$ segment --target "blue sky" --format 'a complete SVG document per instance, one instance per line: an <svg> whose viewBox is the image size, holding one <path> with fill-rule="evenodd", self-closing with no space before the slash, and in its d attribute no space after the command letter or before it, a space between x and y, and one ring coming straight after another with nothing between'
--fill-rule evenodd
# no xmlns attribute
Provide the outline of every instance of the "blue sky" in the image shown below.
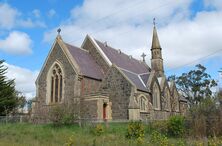
<svg viewBox="0 0 222 146"><path fill-rule="evenodd" d="M5 60L9 70L7 74L9 78L15 78L17 90L22 92L29 97L35 96L35 87L34 82L57 34L56 30L60 27L62 30L61 34L64 41L77 46L80 46L86 34L89 34L97 39L108 42L108 44L138 59L141 59L140 55L144 52L147 54L147 63L150 64L150 51L152 32L152 20L155 16L160 41L162 48L166 74L170 75L174 74L178 75L191 69L199 62L207 67L207 72L222 85L218 71L222 66L222 49L222 43L220 39L222 36L222 7L222 2L219 0L161 0L136 0L132 1L120 0L87 0L83 1L77 0L68 0L64 1L52 0L41 0L37 1L23 0L2 0L0 3L0 58Z"/></svg>

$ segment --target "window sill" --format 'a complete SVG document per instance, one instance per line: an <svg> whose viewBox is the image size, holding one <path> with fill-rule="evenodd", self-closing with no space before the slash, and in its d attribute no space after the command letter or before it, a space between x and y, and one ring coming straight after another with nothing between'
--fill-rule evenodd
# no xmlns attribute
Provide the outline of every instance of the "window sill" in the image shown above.
<svg viewBox="0 0 222 146"><path fill-rule="evenodd" d="M161 109L159 108L154 108L154 111L161 111Z"/></svg>
<svg viewBox="0 0 222 146"><path fill-rule="evenodd" d="M147 111L140 111L140 113L150 113Z"/></svg>
<svg viewBox="0 0 222 146"><path fill-rule="evenodd" d="M58 102L56 103L52 103L44 104L47 106L51 106L60 105L64 102Z"/></svg>

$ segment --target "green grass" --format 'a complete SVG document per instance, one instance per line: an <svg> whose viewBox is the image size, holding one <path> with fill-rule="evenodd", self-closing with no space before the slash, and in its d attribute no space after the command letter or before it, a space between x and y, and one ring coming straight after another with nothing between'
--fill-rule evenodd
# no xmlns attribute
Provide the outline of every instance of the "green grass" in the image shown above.
<svg viewBox="0 0 222 146"><path fill-rule="evenodd" d="M25 124L21 124L15 123L17 124L0 124L0 146L65 146L66 143L71 141L75 144L72 146L136 146L138 145L136 140L129 140L125 138L126 131L127 127L127 123L115 123L109 124L109 128L105 128L105 132L100 136L96 136L92 131L92 126L85 126L81 128L77 125L65 126L56 127L52 125L47 124L43 125ZM171 146L175 146L179 145L178 141L185 141L183 144L196 146L196 140L171 138L167 138L167 141L162 138L157 141L160 143L151 143L150 135L151 133L146 131L144 143L138 146L159 146L161 142L162 144L160 145L165 146L164 141L170 143ZM199 142L197 144L202 143L200 139Z"/></svg>
<svg viewBox="0 0 222 146"><path fill-rule="evenodd" d="M21 124L0 124L0 146L56 146L61 146L65 144L71 138L72 138L75 144L79 146L80 145L92 145L94 140L96 142L95 143L100 145L100 144L104 143L104 146L113 145L113 144L117 145L121 145L126 142L125 137L124 138L126 128L126 124L113 124L109 125L109 128L105 129L105 133L101 136L95 136L91 131L91 130L90 126L86 126L82 128L81 129L78 125L64 126L57 127L48 124L46 125Z"/></svg>

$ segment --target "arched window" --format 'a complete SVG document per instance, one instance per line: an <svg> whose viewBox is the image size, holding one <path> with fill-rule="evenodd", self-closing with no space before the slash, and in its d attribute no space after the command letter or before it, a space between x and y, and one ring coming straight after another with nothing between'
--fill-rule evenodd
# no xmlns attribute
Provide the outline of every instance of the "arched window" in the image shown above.
<svg viewBox="0 0 222 146"><path fill-rule="evenodd" d="M154 109L160 110L160 93L157 83L154 83L153 88L153 105Z"/></svg>
<svg viewBox="0 0 222 146"><path fill-rule="evenodd" d="M56 63L53 67L50 74L50 93L49 91L50 95L50 103L57 103L62 101L63 91L63 74L62 70L58 64Z"/></svg>
<svg viewBox="0 0 222 146"><path fill-rule="evenodd" d="M168 88L166 87L164 91L164 95L165 103L164 109L169 111L170 109L170 100L171 96L170 98L170 92Z"/></svg>
<svg viewBox="0 0 222 146"><path fill-rule="evenodd" d="M148 101L146 97L142 95L141 95L136 99L138 99L138 103L140 108L140 111L145 112L149 111L148 110L147 106L148 108Z"/></svg>
<svg viewBox="0 0 222 146"><path fill-rule="evenodd" d="M179 97L177 92L175 88L174 90L174 102L175 106L174 104L175 108L175 111L179 111Z"/></svg>

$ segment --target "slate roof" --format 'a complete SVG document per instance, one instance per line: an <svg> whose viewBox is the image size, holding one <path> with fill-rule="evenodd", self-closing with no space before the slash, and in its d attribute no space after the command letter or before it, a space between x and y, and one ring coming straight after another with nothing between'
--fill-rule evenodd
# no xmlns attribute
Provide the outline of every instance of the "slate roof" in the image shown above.
<svg viewBox="0 0 222 146"><path fill-rule="evenodd" d="M111 62L111 63L116 65L125 74L127 78L133 82L136 85L137 89L148 92L148 88L146 87L146 83L147 83L150 71L150 68L144 63L140 61L133 58L131 58L127 55L123 53L119 53L118 50L106 45L100 41L96 40L97 45L98 45L107 57ZM99 79L101 80L104 76L104 75L101 68L89 53L89 52L80 48L73 46L69 44L65 43L66 47L67 46L68 50L77 63L80 68L81 73L85 76L90 77L95 79Z"/></svg>
<svg viewBox="0 0 222 146"><path fill-rule="evenodd" d="M148 92L148 90L140 77L140 75L134 73L121 68L119 68L127 77L127 78L133 82L139 90L145 91Z"/></svg>
<svg viewBox="0 0 222 146"><path fill-rule="evenodd" d="M83 74L85 76L97 79L102 79L104 75L102 72L101 68L100 67L93 58L87 51L74 46L70 45L66 43L64 44L67 46L68 50L72 56L76 61L80 68L80 70Z"/></svg>
<svg viewBox="0 0 222 146"><path fill-rule="evenodd" d="M140 74L141 79L142 79L145 84L147 83L150 75L150 73L145 73L147 74Z"/></svg>
<svg viewBox="0 0 222 146"><path fill-rule="evenodd" d="M150 70L146 64L140 61L133 58L131 58L127 55L122 52L120 53L115 49L107 45L103 45L105 44L97 40L95 40L98 45L102 50L108 58L112 63L119 67L135 73L140 74L146 73L150 72Z"/></svg>

